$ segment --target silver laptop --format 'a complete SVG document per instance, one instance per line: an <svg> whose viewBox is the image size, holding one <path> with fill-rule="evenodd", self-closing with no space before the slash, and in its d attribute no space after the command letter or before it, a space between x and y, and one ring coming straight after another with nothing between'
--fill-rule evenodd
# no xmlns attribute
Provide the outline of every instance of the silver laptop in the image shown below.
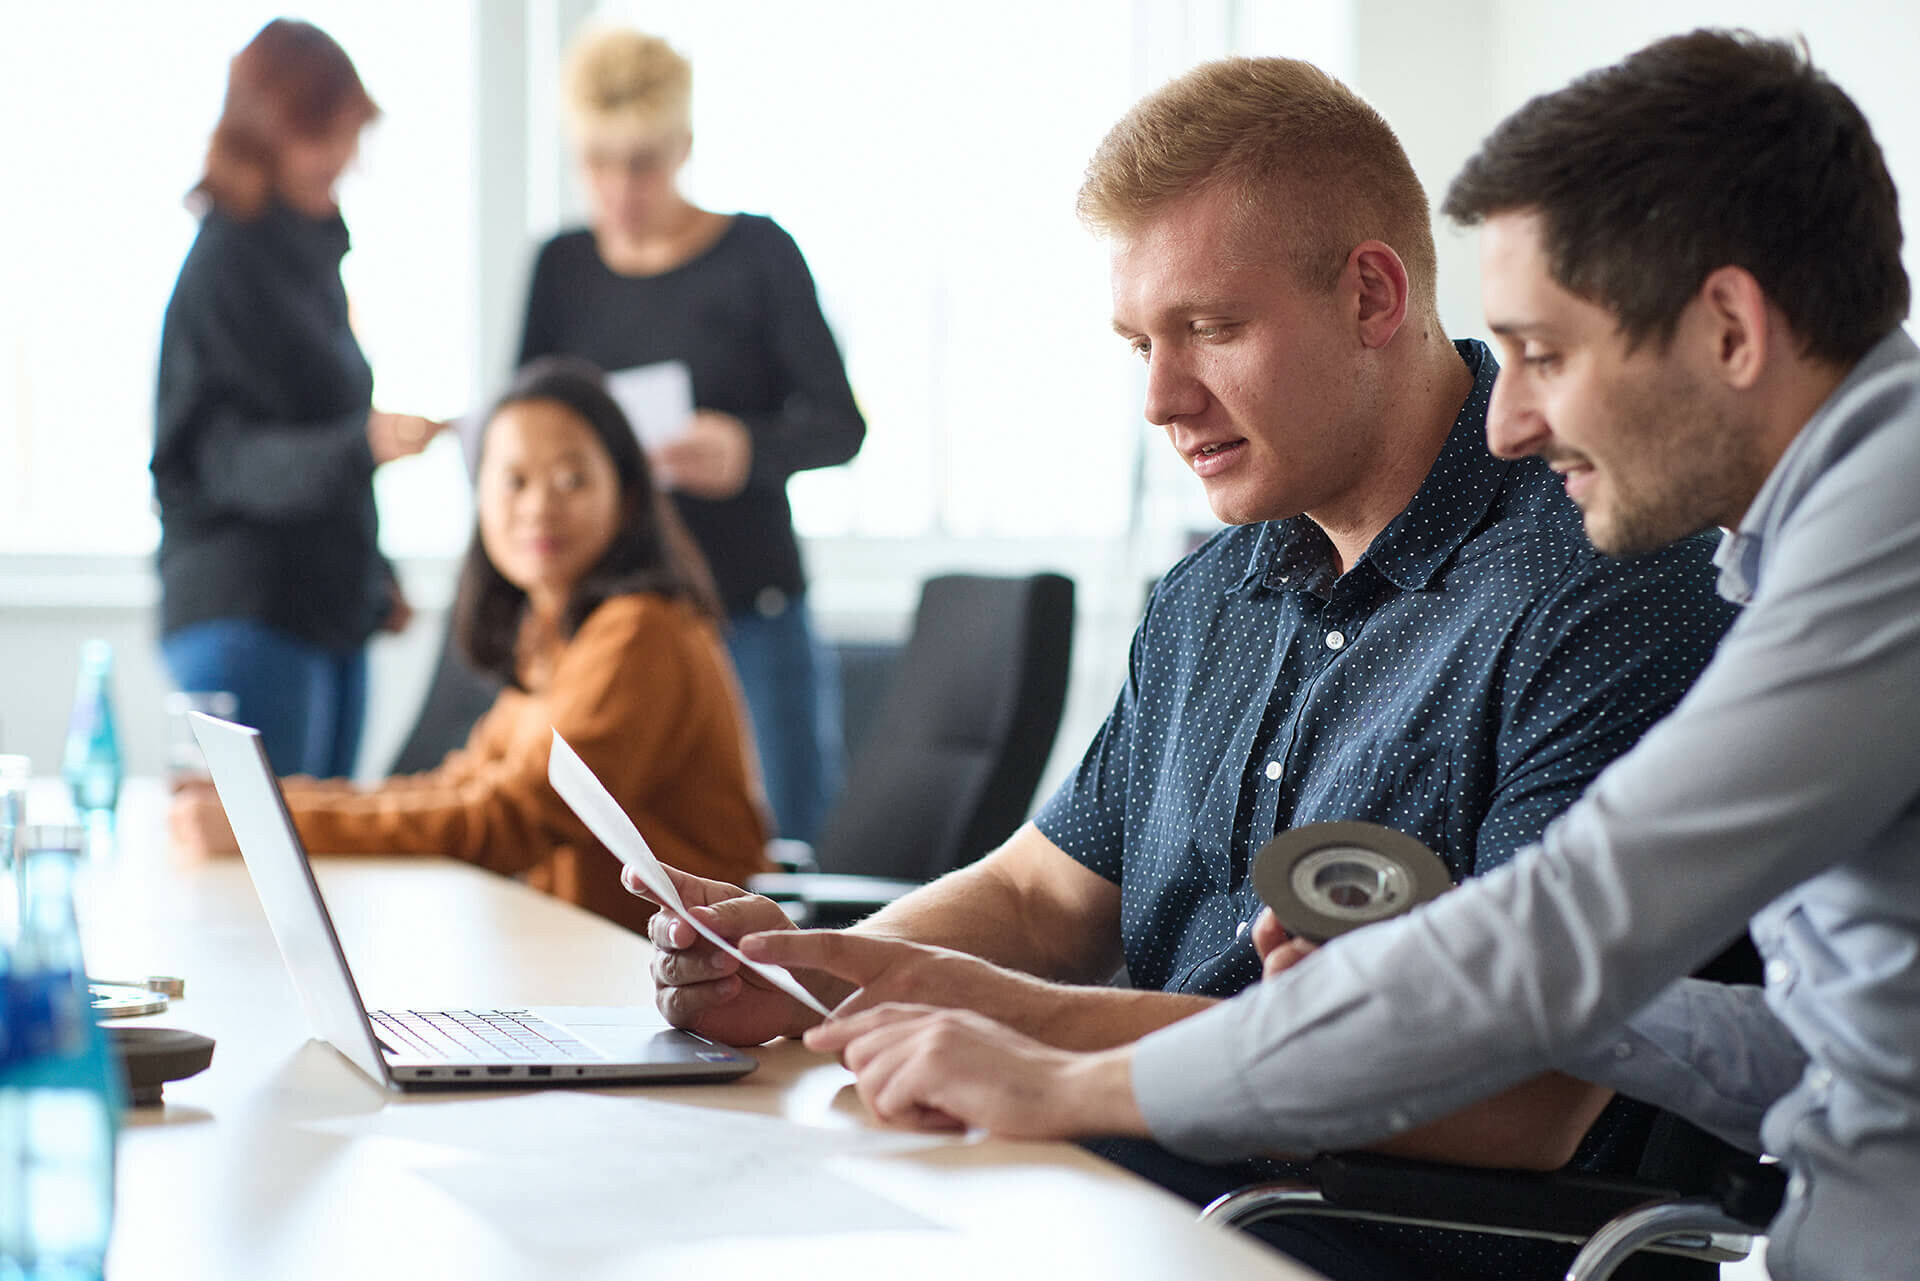
<svg viewBox="0 0 1920 1281"><path fill-rule="evenodd" d="M315 1033L373 1079L392 1089L416 1089L726 1080L751 1072L758 1062L743 1053L669 1027L652 1007L539 1007L516 1009L366 1011L257 730L192 712L192 724L268 921Z"/></svg>

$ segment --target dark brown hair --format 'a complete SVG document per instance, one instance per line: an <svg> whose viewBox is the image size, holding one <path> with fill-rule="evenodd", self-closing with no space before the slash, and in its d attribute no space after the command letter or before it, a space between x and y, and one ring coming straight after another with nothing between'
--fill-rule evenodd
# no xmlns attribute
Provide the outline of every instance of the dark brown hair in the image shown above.
<svg viewBox="0 0 1920 1281"><path fill-rule="evenodd" d="M583 359L555 356L529 362L489 410L480 445L481 461L485 458L486 434L502 409L520 403L546 400L569 410L593 431L613 463L622 492L622 520L605 554L577 582L560 619L561 636L568 639L597 607L614 596L646 592L688 602L705 616L719 623L723 612L707 565L668 500L654 486L647 462L628 419L605 387L601 370ZM477 526L462 568L453 621L454 638L474 667L516 686L515 647L526 604L525 593L502 576L485 553Z"/></svg>
<svg viewBox="0 0 1920 1281"><path fill-rule="evenodd" d="M323 138L344 125L363 126L377 118L380 111L366 91L350 58L328 34L307 22L277 18L266 25L231 61L225 104L209 144L204 174L188 198L212 203L224 213L243 220L256 217L273 194L282 147L290 140Z"/></svg>
<svg viewBox="0 0 1920 1281"><path fill-rule="evenodd" d="M1783 314L1807 356L1843 364L1855 360L1902 322L1910 306L1897 195L1869 126L1852 100L1811 64L1804 48L1738 31L1702 30L1658 42L1555 93L1534 98L1497 127L1451 185L1442 211L1465 225L1505 212L1537 212L1550 273L1560 286L1615 313L1629 343L1670 342L1681 314L1710 273L1730 264L1749 271Z"/></svg>
<svg viewBox="0 0 1920 1281"><path fill-rule="evenodd" d="M1242 218L1285 229L1285 253L1301 284L1322 292L1334 287L1354 246L1374 237L1392 246L1405 264L1416 310L1435 313L1436 258L1427 197L1395 133L1378 112L1339 81L1307 62L1285 58L1229 58L1199 65L1141 100L1106 135L1089 164L1077 201L1080 218L1097 232L1129 234L1157 216L1170 204L1214 184L1238 190Z"/></svg>

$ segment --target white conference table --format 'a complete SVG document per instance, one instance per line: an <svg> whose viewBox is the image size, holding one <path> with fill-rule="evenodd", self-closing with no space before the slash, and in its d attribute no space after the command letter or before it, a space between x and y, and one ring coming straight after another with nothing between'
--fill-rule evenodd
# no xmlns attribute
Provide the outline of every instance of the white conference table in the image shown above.
<svg viewBox="0 0 1920 1281"><path fill-rule="evenodd" d="M191 1028L218 1041L207 1072L166 1086L164 1105L131 1111L119 1144L116 1219L107 1275L116 1281L409 1276L471 1279L685 1277L758 1268L783 1278L1206 1278L1295 1281L1315 1275L1231 1231L1195 1223L1191 1206L1069 1144L972 1140L895 1153L865 1150L880 1140L840 1065L789 1041L758 1048L755 1073L723 1085L397 1096L379 1089L330 1048L314 1040L239 859L181 867L163 851L163 798L153 784L131 788L122 806L120 851L88 870L85 932L90 972L99 976L180 975L187 992L167 1013L126 1023ZM651 1004L646 940L507 879L443 859L317 858L314 864L368 1005Z"/></svg>

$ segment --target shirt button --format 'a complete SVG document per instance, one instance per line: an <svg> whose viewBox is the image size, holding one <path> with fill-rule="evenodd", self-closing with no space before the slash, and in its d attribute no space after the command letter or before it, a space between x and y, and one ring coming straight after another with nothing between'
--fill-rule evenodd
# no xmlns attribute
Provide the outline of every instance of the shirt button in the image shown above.
<svg viewBox="0 0 1920 1281"><path fill-rule="evenodd" d="M762 589L755 595L754 606L756 613L765 618L776 618L785 613L788 605L788 598L785 592L776 587L769 586Z"/></svg>
<svg viewBox="0 0 1920 1281"><path fill-rule="evenodd" d="M1236 933L1236 938L1245 937L1248 932L1250 927L1248 922L1243 921L1237 926Z"/></svg>
<svg viewBox="0 0 1920 1281"><path fill-rule="evenodd" d="M1325 638L1325 643L1328 648L1337 650L1344 646L1346 639L1342 632L1337 630L1328 632Z"/></svg>
<svg viewBox="0 0 1920 1281"><path fill-rule="evenodd" d="M1828 1095L1832 1084L1832 1073L1823 1066L1815 1066L1807 1073L1807 1083L1816 1096L1823 1099Z"/></svg>
<svg viewBox="0 0 1920 1281"><path fill-rule="evenodd" d="M1612 1056L1617 1060L1625 1060L1632 1057L1634 1051L1630 1042L1622 1041L1615 1044L1612 1048Z"/></svg>
<svg viewBox="0 0 1920 1281"><path fill-rule="evenodd" d="M1276 760L1267 762L1264 772L1267 779L1272 780L1277 780L1281 778L1283 771L1282 765Z"/></svg>
<svg viewBox="0 0 1920 1281"><path fill-rule="evenodd" d="M1775 987L1783 987L1788 984L1793 975L1793 968L1789 962L1781 958L1774 958L1766 963L1764 974L1767 985Z"/></svg>

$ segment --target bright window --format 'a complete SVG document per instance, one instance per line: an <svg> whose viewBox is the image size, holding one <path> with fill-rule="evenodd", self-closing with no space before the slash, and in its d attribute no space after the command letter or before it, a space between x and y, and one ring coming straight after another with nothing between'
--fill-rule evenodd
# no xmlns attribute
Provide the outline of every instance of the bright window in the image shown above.
<svg viewBox="0 0 1920 1281"><path fill-rule="evenodd" d="M1115 4L1110 0L983 0L961 7L850 0L820 6L734 0L628 0L601 11L671 38L696 64L695 150L686 185L702 204L770 213L792 232L810 261L872 432L852 466L798 476L791 487L801 532L822 538L1093 538L1206 523L1197 489L1140 416L1140 370L1109 331L1105 251L1074 219L1072 199L1092 148L1140 93L1201 59L1261 43L1319 57L1344 36L1237 0ZM33 177L0 210L10 251L0 264L0 552L146 554L157 539L147 470L161 314L196 225L183 205L221 104L228 60L280 6L260 0L197 0L192 5L18 6L7 16L9 67L0 82L14 174ZM341 40L383 111L341 196L356 245L343 270L382 408L450 417L476 407L505 372L481 335L519 330L518 297L502 302L573 194L556 151L554 5L533 4L495 9L486 5L314 0L301 13ZM452 441L379 471L384 546L393 555L450 556L466 543L472 511ZM481 39L491 59L525 57L529 132L482 130L476 118ZM481 205L478 158L529 178L524 246L498 250L518 229L508 204Z"/></svg>
<svg viewBox="0 0 1920 1281"><path fill-rule="evenodd" d="M23 5L8 9L5 121L15 187L6 203L7 252L0 268L0 506L0 552L144 553L158 539L148 476L155 370L163 309L197 225L181 199L200 174L207 140L222 104L228 60L284 6L252 0L196 0L195 4ZM386 117L366 135L359 169L343 185L342 205L356 241L344 269L358 330L374 367L379 404L440 416L464 409L477 382L470 322L473 305L471 9L464 5L410 5L371 0L315 0L301 11L345 46ZM437 450L384 470L380 484L387 545L391 551L448 550L464 540L468 520L458 457Z"/></svg>
<svg viewBox="0 0 1920 1281"><path fill-rule="evenodd" d="M1105 253L1074 219L1073 196L1093 147L1139 92L1131 11L1103 0L1037 4L998 0L953 7L851 0L829 6L735 3L610 3L602 14L666 37L695 64L694 153L684 182L692 198L711 207L770 213L796 237L812 268L871 430L863 452L848 469L797 477L791 487L800 528L811 535L1100 536L1125 530L1141 435L1135 380L1109 327Z"/></svg>

